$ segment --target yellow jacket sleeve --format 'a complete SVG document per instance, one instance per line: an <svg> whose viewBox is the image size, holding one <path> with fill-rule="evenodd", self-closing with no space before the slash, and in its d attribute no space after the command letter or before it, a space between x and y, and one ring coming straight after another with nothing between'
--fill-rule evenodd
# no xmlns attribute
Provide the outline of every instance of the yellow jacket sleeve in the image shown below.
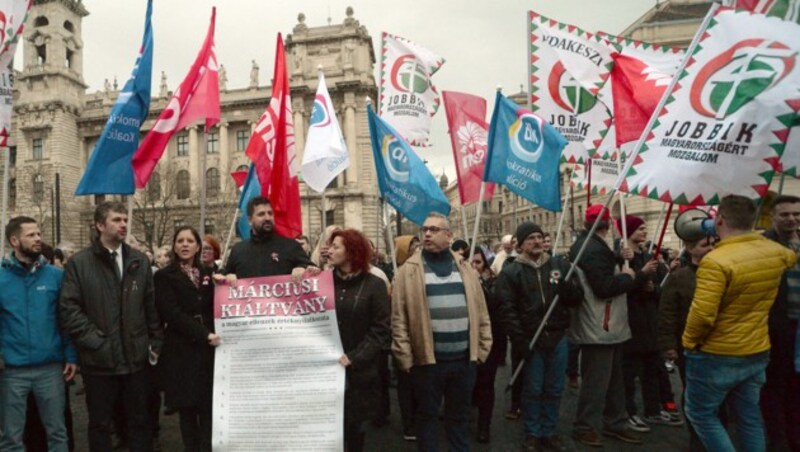
<svg viewBox="0 0 800 452"><path fill-rule="evenodd" d="M702 346L707 336L715 324L719 312L720 304L728 284L730 276L720 264L707 256L700 263L697 273L697 283L695 292L687 318L686 325L682 338L683 347L687 350L694 350Z"/></svg>

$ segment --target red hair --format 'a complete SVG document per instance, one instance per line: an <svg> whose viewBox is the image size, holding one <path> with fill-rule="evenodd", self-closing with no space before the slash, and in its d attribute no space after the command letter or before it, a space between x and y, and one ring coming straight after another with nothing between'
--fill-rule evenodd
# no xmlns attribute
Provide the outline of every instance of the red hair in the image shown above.
<svg viewBox="0 0 800 452"><path fill-rule="evenodd" d="M347 257L353 272L368 272L373 255L372 249L368 240L361 232L355 229L345 229L336 231L331 236L331 244L336 237L341 237L343 245L346 251Z"/></svg>
<svg viewBox="0 0 800 452"><path fill-rule="evenodd" d="M208 234L204 237L203 241L207 242L211 246L214 251L214 260L219 259L221 254L221 247L218 241L212 236L212 235Z"/></svg>

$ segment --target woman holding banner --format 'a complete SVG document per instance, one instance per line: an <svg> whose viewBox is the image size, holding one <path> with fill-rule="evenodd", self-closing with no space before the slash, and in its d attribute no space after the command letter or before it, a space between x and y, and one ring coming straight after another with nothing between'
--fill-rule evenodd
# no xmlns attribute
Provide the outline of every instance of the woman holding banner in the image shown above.
<svg viewBox="0 0 800 452"><path fill-rule="evenodd" d="M214 364L214 347L220 344L220 336L214 333L213 312L214 285L211 270L202 265L200 255L202 241L197 231L193 227L185 226L178 229L173 238L171 264L158 271L154 277L156 307L162 321L165 325L165 339L159 365L162 385L165 391L165 404L179 411L182 440L186 451L211 451L213 370Z"/></svg>
<svg viewBox="0 0 800 452"><path fill-rule="evenodd" d="M390 342L390 306L386 285L380 278L370 273L371 249L369 242L361 232L353 229L346 229L333 232L329 252L329 263L333 266L336 313L344 354L338 361L346 368L346 381L344 419L344 439L346 452L361 452L364 447L364 437L363 422L373 416L379 396L379 360L383 356L381 352Z"/></svg>

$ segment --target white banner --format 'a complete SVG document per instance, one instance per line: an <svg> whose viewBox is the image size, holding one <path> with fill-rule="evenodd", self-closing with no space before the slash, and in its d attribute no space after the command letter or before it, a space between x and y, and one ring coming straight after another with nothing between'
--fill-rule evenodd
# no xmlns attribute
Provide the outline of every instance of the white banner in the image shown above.
<svg viewBox="0 0 800 452"><path fill-rule="evenodd" d="M332 272L323 272L319 276L305 279L299 284L292 283L290 275L240 280L236 287L218 285L215 296L215 329L223 339L215 354L212 445L214 451L342 451L343 447L345 368L337 362L343 354L336 317Z"/></svg>

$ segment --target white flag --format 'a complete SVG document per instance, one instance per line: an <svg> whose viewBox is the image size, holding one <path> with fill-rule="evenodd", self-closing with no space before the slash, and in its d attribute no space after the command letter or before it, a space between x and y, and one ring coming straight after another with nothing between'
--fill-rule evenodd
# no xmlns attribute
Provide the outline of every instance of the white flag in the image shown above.
<svg viewBox="0 0 800 452"><path fill-rule="evenodd" d="M350 166L349 154L337 119L333 109L332 102L325 83L324 75L320 73L318 87L311 116L308 134L305 146L301 170L303 178L307 185L316 191L321 193L334 178Z"/></svg>

